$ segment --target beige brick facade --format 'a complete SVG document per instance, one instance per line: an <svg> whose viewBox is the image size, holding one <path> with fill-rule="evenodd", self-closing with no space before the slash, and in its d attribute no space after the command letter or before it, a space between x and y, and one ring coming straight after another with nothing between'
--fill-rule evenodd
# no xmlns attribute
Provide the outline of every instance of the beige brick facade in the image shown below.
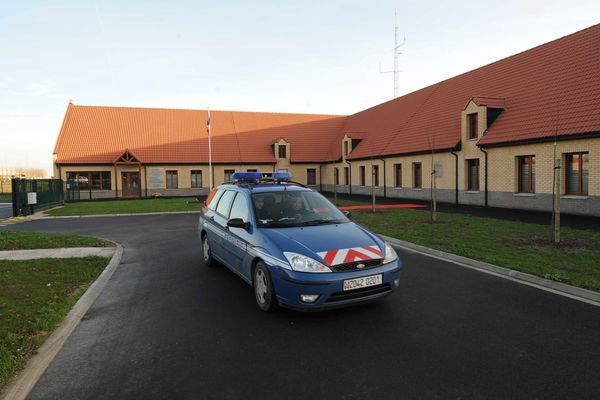
<svg viewBox="0 0 600 400"><path fill-rule="evenodd" d="M293 147L283 138L274 143L273 149L276 162L272 164L213 164L214 181L217 185L224 181L226 171L290 171L295 181L307 184L309 168L315 170L315 188L333 192L335 168L339 170L339 184L335 187L335 191L358 194L371 194L373 166L378 166L379 183L375 190L377 195L409 199L427 200L431 199L432 175L432 165L436 171L437 198L442 201L465 204L484 205L486 201L491 206L551 211L552 202L553 172L554 151L562 161L561 182L562 191L561 206L564 212L589 215L600 215L600 137L558 141L555 147L553 142L548 142L484 148L488 155L487 190L486 194L485 153L477 144L487 129L487 108L471 102L456 116L461 118L461 141L459 150L436 153L425 152L421 154L346 161L346 145L351 157L352 139L348 134L340 141L342 158L339 162L327 163L291 163ZM59 166L55 166L55 176L65 180L69 171L106 171L111 173L112 186L110 191L94 191L93 198L107 197L122 196L123 190L121 179L122 172L140 172L141 196L157 194L174 196L207 194L209 184L209 169L207 164L192 165L170 164L160 165L148 164L140 167L136 165L95 165ZM565 196L565 154L585 151L589 156L588 195ZM518 193L518 158L522 156L535 156L535 183L533 193ZM479 159L479 190L467 190L467 160ZM468 138L469 114L477 113L477 138ZM166 171L177 171L178 185L176 189L166 189ZM202 188L191 188L191 170L202 170ZM415 187L415 164L421 164L421 187ZM396 165L401 165L401 186L396 185ZM348 168L351 187L344 185L344 168ZM286 146L286 157L278 158L280 145ZM361 167L364 167L364 182L361 182Z"/></svg>
<svg viewBox="0 0 600 400"><path fill-rule="evenodd" d="M489 191L517 192L517 157L531 155L535 156L535 193L552 193L553 182L554 156L554 142L528 144L516 146L489 148ZM565 194L565 154L579 152L589 152L589 173L588 196L600 196L600 137L584 140L557 141L556 146L556 158L561 160L562 167L561 176L561 192Z"/></svg>

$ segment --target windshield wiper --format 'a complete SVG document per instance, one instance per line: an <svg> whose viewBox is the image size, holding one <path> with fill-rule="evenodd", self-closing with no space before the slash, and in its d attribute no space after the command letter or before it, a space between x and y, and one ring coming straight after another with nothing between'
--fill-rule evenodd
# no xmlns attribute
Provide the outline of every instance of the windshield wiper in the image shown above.
<svg viewBox="0 0 600 400"><path fill-rule="evenodd" d="M298 225L301 226L322 225L323 224L335 224L340 223L340 220L333 220L335 219L329 220L322 219L320 220L313 220L299 223Z"/></svg>

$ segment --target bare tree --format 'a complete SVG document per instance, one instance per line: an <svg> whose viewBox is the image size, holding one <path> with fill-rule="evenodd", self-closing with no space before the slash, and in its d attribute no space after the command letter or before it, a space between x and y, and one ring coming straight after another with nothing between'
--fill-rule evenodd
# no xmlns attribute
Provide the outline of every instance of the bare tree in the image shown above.
<svg viewBox="0 0 600 400"><path fill-rule="evenodd" d="M371 156L371 185L372 205L372 213L376 212L375 211L376 205L375 184L375 169L373 163L373 159Z"/></svg>
<svg viewBox="0 0 600 400"><path fill-rule="evenodd" d="M552 213L553 239L555 244L560 244L560 205L561 183L561 159L557 157L557 144L558 128L560 108L558 102L557 104L556 111L553 156L553 206Z"/></svg>
<svg viewBox="0 0 600 400"><path fill-rule="evenodd" d="M429 145L431 149L431 177L430 181L431 201L431 218L432 222L437 222L437 202L436 197L437 191L436 182L437 172L435 166L435 149L434 145L435 139L430 136L428 140L429 141Z"/></svg>

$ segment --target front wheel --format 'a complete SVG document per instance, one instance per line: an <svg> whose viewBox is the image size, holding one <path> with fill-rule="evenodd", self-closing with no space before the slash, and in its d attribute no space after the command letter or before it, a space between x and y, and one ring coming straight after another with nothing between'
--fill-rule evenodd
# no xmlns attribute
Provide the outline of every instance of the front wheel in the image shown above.
<svg viewBox="0 0 600 400"><path fill-rule="evenodd" d="M259 261L254 271L253 283L254 291L257 303L260 309L264 311L272 311L278 308L278 303L269 272L265 264Z"/></svg>
<svg viewBox="0 0 600 400"><path fill-rule="evenodd" d="M210 246L210 242L207 234L205 234L202 239L202 258L204 266L205 266L209 267L214 265L214 261L212 255L211 247Z"/></svg>

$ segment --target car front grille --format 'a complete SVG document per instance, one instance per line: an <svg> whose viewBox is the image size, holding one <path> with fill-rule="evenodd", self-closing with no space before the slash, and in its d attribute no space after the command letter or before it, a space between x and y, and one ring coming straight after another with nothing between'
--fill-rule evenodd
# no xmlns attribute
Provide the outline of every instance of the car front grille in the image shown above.
<svg viewBox="0 0 600 400"><path fill-rule="evenodd" d="M370 260L364 260L335 265L330 268L335 272L341 272L361 270L367 269L379 266L382 264L382 259L372 259ZM362 268L358 268L361 263L365 266Z"/></svg>
<svg viewBox="0 0 600 400"><path fill-rule="evenodd" d="M333 293L324 303L329 303L360 298L391 291L390 283L386 283L380 285L357 289L349 291Z"/></svg>

